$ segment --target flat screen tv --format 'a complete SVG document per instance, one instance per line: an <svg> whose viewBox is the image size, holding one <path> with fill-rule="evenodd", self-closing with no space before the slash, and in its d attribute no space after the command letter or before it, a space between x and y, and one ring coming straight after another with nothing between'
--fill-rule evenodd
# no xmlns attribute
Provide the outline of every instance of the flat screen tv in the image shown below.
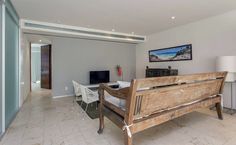
<svg viewBox="0 0 236 145"><path fill-rule="evenodd" d="M110 82L110 72L108 71L90 71L90 84L93 84L106 83Z"/></svg>

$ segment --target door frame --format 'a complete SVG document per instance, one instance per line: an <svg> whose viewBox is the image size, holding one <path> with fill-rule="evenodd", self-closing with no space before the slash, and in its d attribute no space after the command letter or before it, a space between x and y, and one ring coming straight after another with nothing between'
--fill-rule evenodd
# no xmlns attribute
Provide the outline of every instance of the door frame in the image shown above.
<svg viewBox="0 0 236 145"><path fill-rule="evenodd" d="M32 92L32 66L31 68L32 64L32 52L31 54L32 48L32 44L42 44L40 43L36 43L30 42L29 46L30 45L29 49L30 48L29 58L30 60L30 92ZM50 82L51 84L50 85L52 90L52 44L43 44L46 45L51 45L50 52L51 50L50 55L50 60L51 58L50 65L51 70L50 77L51 81ZM40 48L41 50L41 47Z"/></svg>
<svg viewBox="0 0 236 145"><path fill-rule="evenodd" d="M1 53L2 61L1 59L2 63L1 61L2 64L1 69L2 73L1 78L2 79L1 86L2 91L1 96L2 96L1 101L1 128L0 126L1 130L1 134L2 136L5 132L5 128L6 130L5 125L5 12L6 10L5 1L1 1L0 3L1 9L2 12L0 13L2 14L1 17L2 22L1 27L2 36L1 37L2 55Z"/></svg>
<svg viewBox="0 0 236 145"><path fill-rule="evenodd" d="M31 56L32 58L31 54L32 56L31 51L32 50L31 45L32 43L30 41L29 45L30 45L29 49L30 48L29 52L29 56L30 68L30 92L32 92L32 77L31 79L32 76L31 74L32 72L31 68L32 69L31 67L32 63L31 60L32 62Z"/></svg>

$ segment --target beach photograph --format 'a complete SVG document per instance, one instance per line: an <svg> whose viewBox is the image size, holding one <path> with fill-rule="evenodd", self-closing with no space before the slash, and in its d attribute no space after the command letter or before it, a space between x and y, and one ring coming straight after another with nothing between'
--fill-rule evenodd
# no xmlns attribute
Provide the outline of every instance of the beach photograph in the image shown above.
<svg viewBox="0 0 236 145"><path fill-rule="evenodd" d="M192 45L190 44L186 45L178 46L174 47L161 49L158 49L149 51L149 60L150 62L154 62L171 61L175 61L188 60L192 60Z"/></svg>

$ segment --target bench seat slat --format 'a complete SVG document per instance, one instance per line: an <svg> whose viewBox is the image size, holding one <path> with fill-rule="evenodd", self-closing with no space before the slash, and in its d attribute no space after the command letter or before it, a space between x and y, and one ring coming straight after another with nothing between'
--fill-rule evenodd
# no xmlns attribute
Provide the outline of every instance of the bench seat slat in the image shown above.
<svg viewBox="0 0 236 145"><path fill-rule="evenodd" d="M176 86L168 87L157 89L155 91L149 90L151 91L144 91L142 95L142 93L137 93L138 96L143 96L141 106L140 112L136 112L139 117L144 117L160 111L175 107L184 104L194 102L194 101L204 99L213 96L217 95L221 92L219 92L222 82L222 80L209 80L211 81L204 82L200 82L192 84L188 84Z"/></svg>
<svg viewBox="0 0 236 145"><path fill-rule="evenodd" d="M189 75L172 76L164 77L159 77L151 78L139 79L137 80L138 86L137 84L137 89L148 88L171 85L175 84L190 83L197 81L203 81L211 79L224 78L226 73L227 72L216 72L212 73L204 73Z"/></svg>
<svg viewBox="0 0 236 145"><path fill-rule="evenodd" d="M219 96L218 96L214 98L210 98L193 104L185 106L180 107L180 108L167 111L162 112L160 113L154 114L146 118L138 119L140 120L135 120L133 125L132 128L133 133L136 133L144 130L149 128L163 123L173 119L184 115L194 111L200 108L208 107L221 101L221 97Z"/></svg>

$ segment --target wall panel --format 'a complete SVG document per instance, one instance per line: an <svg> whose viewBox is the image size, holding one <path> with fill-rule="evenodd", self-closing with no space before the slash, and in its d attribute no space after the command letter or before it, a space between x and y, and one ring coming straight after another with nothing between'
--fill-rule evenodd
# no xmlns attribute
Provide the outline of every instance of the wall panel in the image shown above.
<svg viewBox="0 0 236 145"><path fill-rule="evenodd" d="M14 118L19 108L19 71L18 66L19 68L19 36L18 17L14 9L9 1L6 1L5 20L5 123L6 129L10 124L11 122Z"/></svg>

